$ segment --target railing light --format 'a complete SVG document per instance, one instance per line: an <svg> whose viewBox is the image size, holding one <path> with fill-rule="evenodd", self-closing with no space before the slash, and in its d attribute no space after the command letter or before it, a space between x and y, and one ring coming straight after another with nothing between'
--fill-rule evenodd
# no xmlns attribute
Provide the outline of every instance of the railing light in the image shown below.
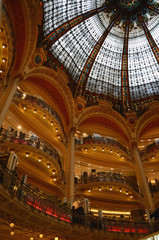
<svg viewBox="0 0 159 240"><path fill-rule="evenodd" d="M10 227L13 228L14 227L14 223L10 223Z"/></svg>
<svg viewBox="0 0 159 240"><path fill-rule="evenodd" d="M11 237L12 236L14 235L14 231L12 230L10 233Z"/></svg>

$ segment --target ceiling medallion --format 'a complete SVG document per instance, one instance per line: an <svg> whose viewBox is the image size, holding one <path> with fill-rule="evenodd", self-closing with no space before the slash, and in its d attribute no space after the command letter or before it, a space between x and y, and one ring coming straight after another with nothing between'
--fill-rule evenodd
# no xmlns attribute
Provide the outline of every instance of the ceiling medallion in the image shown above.
<svg viewBox="0 0 159 240"><path fill-rule="evenodd" d="M142 30L141 24L138 18L138 14L141 14L143 18L144 16L144 21L147 22L155 15L155 12L151 11L149 8L150 4L152 6L158 5L155 0L106 0L103 5L103 6L107 6L107 8L108 9L104 10L106 18L111 19L112 15L118 12L120 13L120 18L115 25L115 27L119 28L120 30L124 31L127 19L128 17L130 22L129 26L130 28L129 29L130 33L132 31L141 29Z"/></svg>

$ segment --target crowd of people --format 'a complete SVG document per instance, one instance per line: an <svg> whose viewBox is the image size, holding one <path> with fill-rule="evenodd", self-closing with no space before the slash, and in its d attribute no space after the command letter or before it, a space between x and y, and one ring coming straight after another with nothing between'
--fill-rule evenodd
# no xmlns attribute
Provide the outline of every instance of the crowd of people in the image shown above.
<svg viewBox="0 0 159 240"><path fill-rule="evenodd" d="M136 192L139 192L139 188L137 182L137 180L135 176L124 176L124 175L120 173L108 172L92 172L89 174L86 172L84 172L80 177L75 179L75 184L81 183L85 183L85 184L93 182L119 182L123 184L126 184L133 188Z"/></svg>
<svg viewBox="0 0 159 240"><path fill-rule="evenodd" d="M81 139L76 139L75 142L77 144L99 144L103 145L101 144L109 145L110 149L111 147L115 147L119 149L120 150L121 150L127 154L129 154L129 152L126 147L125 147L121 144L115 140L110 138L104 137L97 137L89 135L88 137L80 138Z"/></svg>
<svg viewBox="0 0 159 240"><path fill-rule="evenodd" d="M29 135L20 131L18 131L12 128L8 129L5 129L1 127L0 132L0 140L5 141L7 141L20 144L25 144L36 148L42 150L47 153L55 159L58 163L61 169L62 169L62 166L60 157L57 151L53 146L41 139L34 135Z"/></svg>

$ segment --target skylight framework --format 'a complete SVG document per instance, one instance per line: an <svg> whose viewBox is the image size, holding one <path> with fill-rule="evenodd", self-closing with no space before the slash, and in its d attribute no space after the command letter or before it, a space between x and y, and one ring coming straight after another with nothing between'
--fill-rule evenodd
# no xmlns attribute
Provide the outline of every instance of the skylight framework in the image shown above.
<svg viewBox="0 0 159 240"><path fill-rule="evenodd" d="M130 18L130 25L128 41L124 41L124 21L122 15L118 22L112 27L93 58L91 55L98 42L111 22L117 8L110 10L112 6L119 1L109 0L110 4L107 5L105 0L43 0L44 16L43 26L44 36L43 44L46 49L50 49L54 57L58 59L65 67L69 72L73 80L76 84L78 88L82 88L83 95L85 90L91 92L104 95L113 99L120 101L124 101L122 82L122 65L124 67L123 52L126 42L128 43L127 58L128 83L129 101L134 101L147 98L153 96L159 95L159 66L158 62L159 32L159 26L158 5L157 1L147 1L147 10L143 6L143 13L140 6L140 12ZM90 59L94 59L89 70L85 69L86 65ZM81 81L81 77L85 73L87 76L85 82ZM81 92L76 89L77 95ZM135 21L131 19L136 19Z"/></svg>

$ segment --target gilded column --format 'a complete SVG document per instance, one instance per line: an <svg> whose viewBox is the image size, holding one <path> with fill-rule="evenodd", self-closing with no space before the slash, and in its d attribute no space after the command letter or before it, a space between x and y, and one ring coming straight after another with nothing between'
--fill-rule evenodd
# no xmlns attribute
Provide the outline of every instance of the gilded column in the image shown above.
<svg viewBox="0 0 159 240"><path fill-rule="evenodd" d="M15 93L20 80L19 76L18 78L13 78L15 79L10 80L8 87L4 90L2 89L0 93L0 126L1 126L3 122L7 112L11 103Z"/></svg>
<svg viewBox="0 0 159 240"><path fill-rule="evenodd" d="M66 150L65 167L66 185L66 195L68 202L69 200L71 204L72 203L74 198L74 159L75 147L74 136L75 130L73 129L71 129L70 132L67 137Z"/></svg>
<svg viewBox="0 0 159 240"><path fill-rule="evenodd" d="M140 156L138 148L136 143L134 144L133 145L132 151L133 149L133 154L135 161L135 167L136 173L139 183L141 189L145 200L146 202L146 208L147 208L151 211L155 210L154 209L154 205L150 190L148 184L148 182L145 175L143 167Z"/></svg>

